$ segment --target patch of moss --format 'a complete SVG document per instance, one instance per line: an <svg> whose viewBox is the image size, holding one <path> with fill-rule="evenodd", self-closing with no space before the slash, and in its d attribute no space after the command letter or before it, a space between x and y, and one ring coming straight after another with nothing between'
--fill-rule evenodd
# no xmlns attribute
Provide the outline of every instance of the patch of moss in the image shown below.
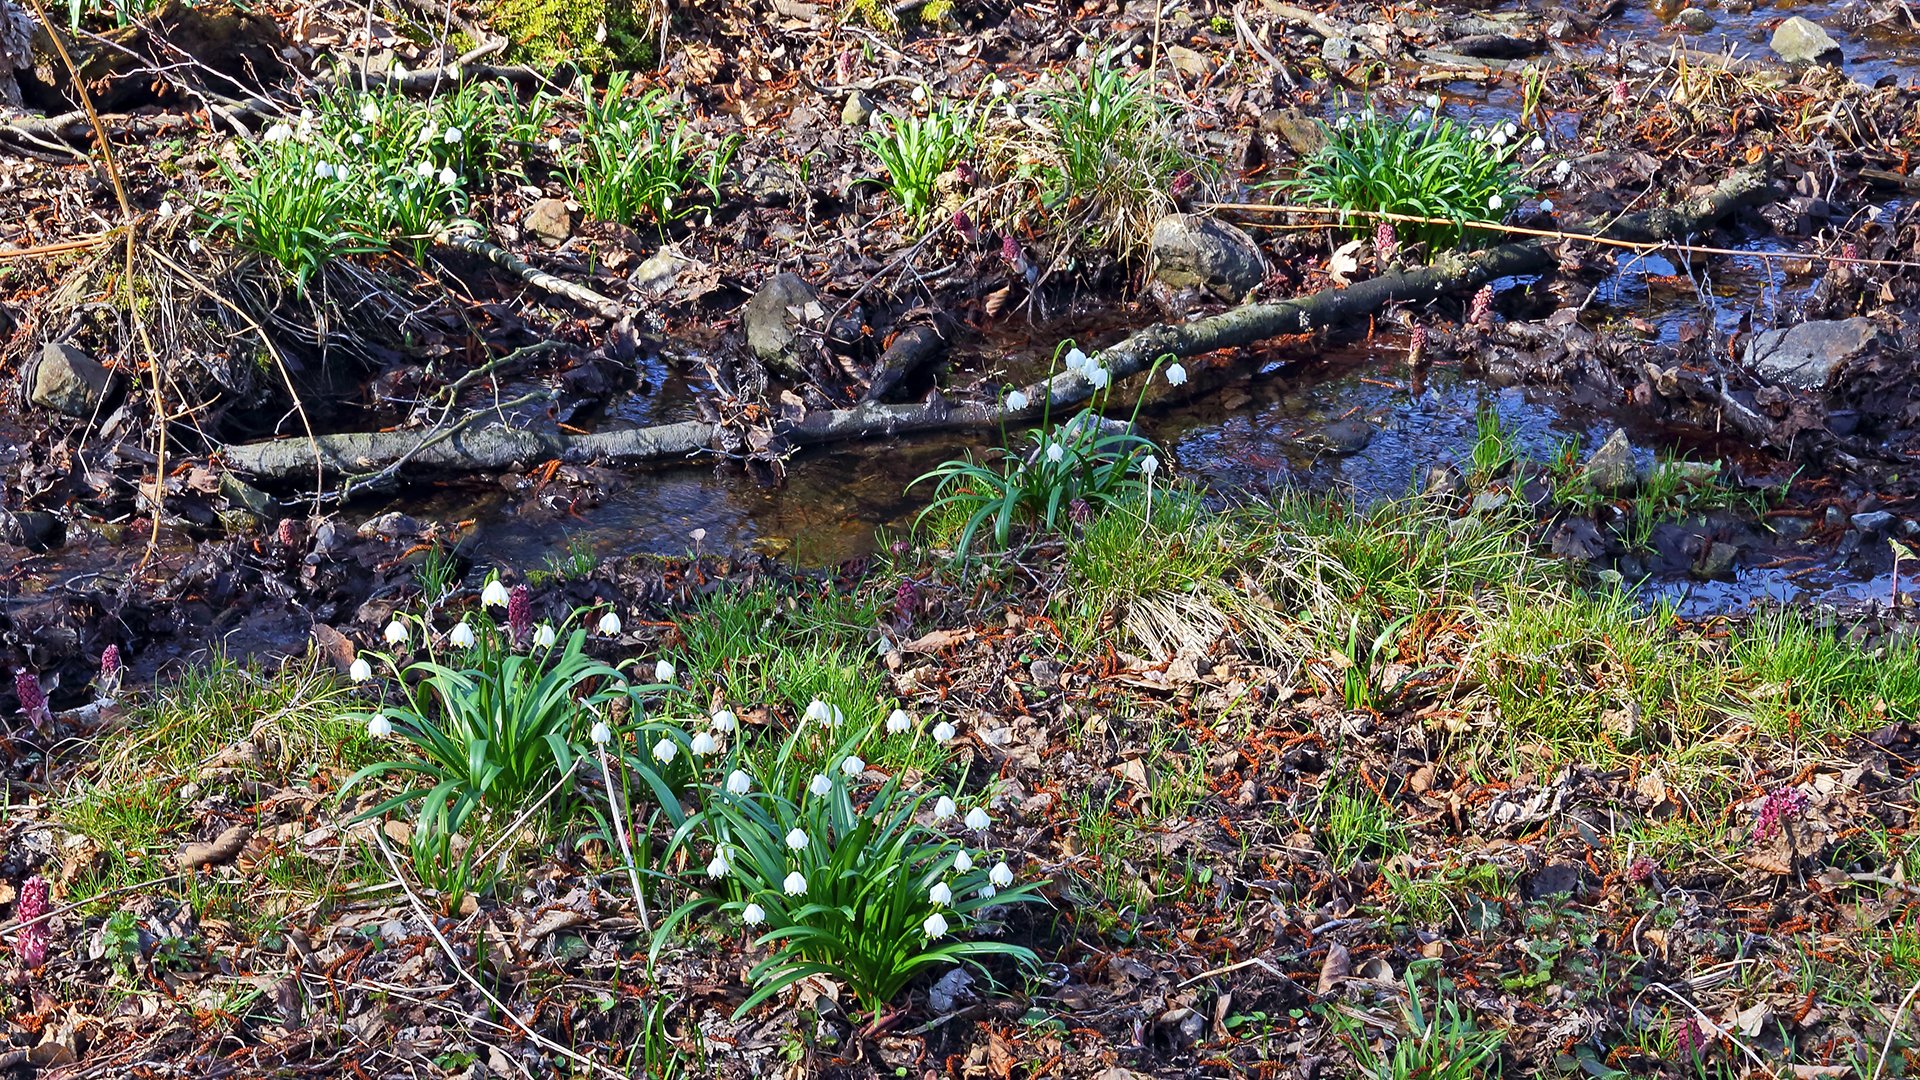
<svg viewBox="0 0 1920 1080"><path fill-rule="evenodd" d="M929 0L919 9L919 19L922 25L928 28L941 28L952 24L955 20L954 15L956 8L955 0Z"/></svg>
<svg viewBox="0 0 1920 1080"><path fill-rule="evenodd" d="M883 0L851 0L846 10L846 21L861 24L885 32L895 32L898 28L898 22L891 9L891 5Z"/></svg>
<svg viewBox="0 0 1920 1080"><path fill-rule="evenodd" d="M588 70L599 70L614 66L649 67L656 61L649 10L628 0L492 0L490 7L491 27L511 40L510 58L542 66L571 63Z"/></svg>

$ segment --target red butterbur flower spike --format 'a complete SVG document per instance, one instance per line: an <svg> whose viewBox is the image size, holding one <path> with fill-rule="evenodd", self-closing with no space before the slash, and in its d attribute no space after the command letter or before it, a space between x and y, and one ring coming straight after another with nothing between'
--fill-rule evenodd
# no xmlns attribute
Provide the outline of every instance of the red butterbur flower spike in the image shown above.
<svg viewBox="0 0 1920 1080"><path fill-rule="evenodd" d="M50 889L44 878L35 875L21 886L15 912L16 922L24 924L18 933L15 943L16 953L25 968L36 969L45 963L51 936L47 921L32 922L48 913L50 905Z"/></svg>
<svg viewBox="0 0 1920 1080"><path fill-rule="evenodd" d="M1397 237L1393 222L1381 221L1376 224L1374 243L1377 262L1383 267L1392 263L1397 252Z"/></svg>
<svg viewBox="0 0 1920 1080"><path fill-rule="evenodd" d="M1181 169L1172 179L1169 190L1170 197L1177 199L1184 198L1193 190L1197 183L1196 177L1191 170Z"/></svg>
<svg viewBox="0 0 1920 1080"><path fill-rule="evenodd" d="M1696 1057L1705 1052L1713 1044L1711 1035L1696 1017L1689 1016L1675 1024L1673 1034L1675 1049L1685 1055Z"/></svg>
<svg viewBox="0 0 1920 1080"><path fill-rule="evenodd" d="M1494 295L1491 284L1482 286L1476 293L1473 299L1468 321L1471 326L1482 331L1490 331L1493 326L1493 305Z"/></svg>
<svg viewBox="0 0 1920 1080"><path fill-rule="evenodd" d="M103 650L100 661L100 670L98 680L98 691L103 698L110 699L117 694L122 679L122 667L120 653L117 644L110 644Z"/></svg>
<svg viewBox="0 0 1920 1080"><path fill-rule="evenodd" d="M1753 834L1755 839L1764 840L1770 839L1782 830L1784 822L1803 814L1808 806L1807 796L1796 787L1782 786L1768 793L1757 812Z"/></svg>
<svg viewBox="0 0 1920 1080"><path fill-rule="evenodd" d="M1616 83L1611 93L1611 102L1614 107L1624 107L1629 103L1630 95L1628 83L1623 80Z"/></svg>
<svg viewBox="0 0 1920 1080"><path fill-rule="evenodd" d="M952 222L955 229L967 242L972 243L977 241L978 233L971 219L964 211L956 210L953 215Z"/></svg>
<svg viewBox="0 0 1920 1080"><path fill-rule="evenodd" d="M518 584L510 591L507 608L509 635L516 645L523 644L530 636L533 626L530 597L530 593L526 584Z"/></svg>
<svg viewBox="0 0 1920 1080"><path fill-rule="evenodd" d="M1628 868L1627 873L1628 880L1638 884L1645 883L1651 880L1656 870L1656 866L1652 859L1642 856L1633 861Z"/></svg>
<svg viewBox="0 0 1920 1080"><path fill-rule="evenodd" d="M36 730L51 722L51 714L46 696L36 675L24 669L17 669L15 675L15 686L21 712Z"/></svg>

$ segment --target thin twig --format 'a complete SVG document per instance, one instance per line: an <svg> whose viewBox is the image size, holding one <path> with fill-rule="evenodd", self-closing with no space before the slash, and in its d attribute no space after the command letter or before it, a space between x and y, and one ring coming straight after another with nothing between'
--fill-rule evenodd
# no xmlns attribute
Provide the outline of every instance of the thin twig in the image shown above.
<svg viewBox="0 0 1920 1080"><path fill-rule="evenodd" d="M631 1080L628 1076L541 1034L524 1021L480 980L468 971L450 942L440 930L434 917L421 899L405 881L397 861L381 832L377 828L373 833L376 844L393 872L396 881L419 917L440 946L448 963L459 976L483 996L525 1036L543 1048L614 1080Z"/></svg>

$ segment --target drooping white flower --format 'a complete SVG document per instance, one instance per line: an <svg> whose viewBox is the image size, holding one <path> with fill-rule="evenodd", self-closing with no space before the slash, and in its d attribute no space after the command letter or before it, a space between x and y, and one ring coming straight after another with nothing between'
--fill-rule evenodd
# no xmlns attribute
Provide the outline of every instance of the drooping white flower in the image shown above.
<svg viewBox="0 0 1920 1080"><path fill-rule="evenodd" d="M163 198L156 210L156 217L162 221L173 215L174 207L169 199Z"/></svg>
<svg viewBox="0 0 1920 1080"><path fill-rule="evenodd" d="M1111 383L1111 372L1105 367L1096 365L1087 372L1087 379L1096 390L1105 388Z"/></svg>
<svg viewBox="0 0 1920 1080"><path fill-rule="evenodd" d="M759 925L766 920L766 911L756 903L748 903L742 912L743 922L749 926Z"/></svg>
<svg viewBox="0 0 1920 1080"><path fill-rule="evenodd" d="M1005 861L999 861L989 871L989 881L996 887L1003 888L1011 886L1014 879L1013 871Z"/></svg>
<svg viewBox="0 0 1920 1080"><path fill-rule="evenodd" d="M351 680L356 683L362 683L371 680L373 674L369 662L363 658L356 658L350 666L349 675Z"/></svg>
<svg viewBox="0 0 1920 1080"><path fill-rule="evenodd" d="M712 715L710 722L713 728L724 733L731 732L737 729L738 723L736 715L730 710L722 709Z"/></svg>
<svg viewBox="0 0 1920 1080"><path fill-rule="evenodd" d="M723 852L716 851L715 855L706 868L706 875L713 880L719 880L727 875L729 867Z"/></svg>
<svg viewBox="0 0 1920 1080"><path fill-rule="evenodd" d="M1506 135L1510 138L1517 136L1519 129L1518 125L1515 121L1509 120L1504 124L1502 129Z"/></svg>
<svg viewBox="0 0 1920 1080"><path fill-rule="evenodd" d="M663 213L669 214L673 211L674 205L674 200L670 193L662 197L662 205Z"/></svg>
<svg viewBox="0 0 1920 1080"><path fill-rule="evenodd" d="M909 730L912 724L911 716L902 709L895 709L890 714L886 722L886 730L892 734L900 734Z"/></svg>
<svg viewBox="0 0 1920 1080"><path fill-rule="evenodd" d="M483 590L481 600L483 606L492 607L507 607L510 599L508 590L501 581L496 578L489 581Z"/></svg>
<svg viewBox="0 0 1920 1080"><path fill-rule="evenodd" d="M452 145L461 142L463 134L459 128L451 126L445 130L442 136L444 144Z"/></svg>
<svg viewBox="0 0 1920 1080"><path fill-rule="evenodd" d="M1488 138L1489 142L1496 147L1505 145L1508 141L1508 137L1503 130L1496 129Z"/></svg>
<svg viewBox="0 0 1920 1080"><path fill-rule="evenodd" d="M866 771L866 764L863 759L855 755L850 755L841 762L841 770L847 777L859 777Z"/></svg>
<svg viewBox="0 0 1920 1080"><path fill-rule="evenodd" d="M1425 109L1415 108L1408 114L1407 121L1408 125L1418 125L1426 119L1428 114ZM1346 117L1340 118L1344 121Z"/></svg>
<svg viewBox="0 0 1920 1080"><path fill-rule="evenodd" d="M1046 449L1045 455L1048 461L1054 463L1058 463L1062 461L1064 457L1064 447L1057 441L1049 443Z"/></svg>
<svg viewBox="0 0 1920 1080"><path fill-rule="evenodd" d="M384 632L384 638L388 644L396 646L403 644L408 640L409 634L406 625L396 618L390 621Z"/></svg>
<svg viewBox="0 0 1920 1080"><path fill-rule="evenodd" d="M792 872L784 879L783 888L786 894L792 896L802 896L806 894L808 885L805 875L796 870Z"/></svg>
<svg viewBox="0 0 1920 1080"><path fill-rule="evenodd" d="M351 175L351 169L346 163L339 163L332 166L333 177L336 181L343 184L347 182Z"/></svg>
<svg viewBox="0 0 1920 1080"><path fill-rule="evenodd" d="M839 706L834 705L830 707L827 725L831 728L836 728L845 723L845 714Z"/></svg>
<svg viewBox="0 0 1920 1080"><path fill-rule="evenodd" d="M1157 472L1159 465L1158 457L1152 455L1146 455L1139 463L1139 467L1142 474L1150 478Z"/></svg>
<svg viewBox="0 0 1920 1080"><path fill-rule="evenodd" d="M359 112L360 118L366 123L372 124L378 121L381 115L378 106L370 100L362 103Z"/></svg>
<svg viewBox="0 0 1920 1080"><path fill-rule="evenodd" d="M955 857L953 864L954 872L963 873L970 871L974 865L973 859L965 849L961 849Z"/></svg>
<svg viewBox="0 0 1920 1080"><path fill-rule="evenodd" d="M917 103L924 102L928 96L925 85L916 85L913 89L910 96Z"/></svg>
<svg viewBox="0 0 1920 1080"><path fill-rule="evenodd" d="M665 659L657 660L654 673L656 682L663 683L670 683L674 681L677 673L673 664Z"/></svg>
<svg viewBox="0 0 1920 1080"><path fill-rule="evenodd" d="M429 120L422 129L417 139L417 143L423 146L431 142L438 132L434 122Z"/></svg>
<svg viewBox="0 0 1920 1080"><path fill-rule="evenodd" d="M1553 175L1556 182L1563 183L1567 180L1571 173L1572 167L1569 161L1563 159L1556 165Z"/></svg>
<svg viewBox="0 0 1920 1080"><path fill-rule="evenodd" d="M700 732L693 736L690 745L690 752L697 757L702 757L710 755L718 749L717 741L710 733Z"/></svg>
<svg viewBox="0 0 1920 1080"><path fill-rule="evenodd" d="M603 615L598 622L598 628L601 634L609 636L616 636L620 634L622 629L622 622L616 613L610 610Z"/></svg>
<svg viewBox="0 0 1920 1080"><path fill-rule="evenodd" d="M347 140L349 144L356 147L365 145L365 136L359 132L354 132L349 135Z"/></svg>
<svg viewBox="0 0 1920 1080"><path fill-rule="evenodd" d="M555 137L550 137L546 145L549 152L556 155L560 153L562 149L562 142L557 136Z"/></svg>
<svg viewBox="0 0 1920 1080"><path fill-rule="evenodd" d="M931 735L937 744L944 744L953 740L957 734L955 726L950 722L943 720L935 725Z"/></svg>
<svg viewBox="0 0 1920 1080"><path fill-rule="evenodd" d="M957 805L951 797L943 795L936 802L934 812L935 819L943 821L951 817L957 812Z"/></svg>
<svg viewBox="0 0 1920 1080"><path fill-rule="evenodd" d="M1018 411L1026 409L1030 402L1028 395L1019 390L1014 390L1006 397L1006 405L1009 410Z"/></svg>
<svg viewBox="0 0 1920 1080"><path fill-rule="evenodd" d="M831 717L830 707L823 701L816 697L807 707L805 711L805 719L811 722L827 723Z"/></svg>
<svg viewBox="0 0 1920 1080"><path fill-rule="evenodd" d="M1488 204L1489 210L1498 210L1502 208L1503 204L1503 199L1497 194L1489 196Z"/></svg>
<svg viewBox="0 0 1920 1080"><path fill-rule="evenodd" d="M368 734L372 737L378 739L383 739L392 735L393 729L391 722L384 714L375 713L371 716L367 725Z"/></svg>
<svg viewBox="0 0 1920 1080"><path fill-rule="evenodd" d="M1554 210L1554 202L1550 199L1542 199L1540 205L1540 210L1544 213L1552 214Z"/></svg>
<svg viewBox="0 0 1920 1080"><path fill-rule="evenodd" d="M272 124L266 131L263 136L264 141L271 143L277 143L285 141L291 138L293 133L292 128L286 122Z"/></svg>
<svg viewBox="0 0 1920 1080"><path fill-rule="evenodd" d="M314 168L314 175L320 179L332 179L334 175L334 168L330 163L324 160L320 160L315 163Z"/></svg>
<svg viewBox="0 0 1920 1080"><path fill-rule="evenodd" d="M463 619L452 628L449 634L449 643L458 648L471 648L475 643L476 639L475 634L470 624Z"/></svg>
<svg viewBox="0 0 1920 1080"><path fill-rule="evenodd" d="M1430 110L1438 110L1442 101L1437 94L1429 94L1425 100L1426 107Z"/></svg>
<svg viewBox="0 0 1920 1080"><path fill-rule="evenodd" d="M1064 362L1068 371L1080 371L1088 362L1087 354L1077 347L1072 347L1066 354Z"/></svg>
<svg viewBox="0 0 1920 1080"><path fill-rule="evenodd" d="M951 887L945 882L938 882L929 889L929 901L935 904L943 906L951 904L953 897Z"/></svg>
<svg viewBox="0 0 1920 1080"><path fill-rule="evenodd" d="M726 781L726 790L731 794L738 796L747 794L751 789L752 784L750 776L742 770L735 769L729 775Z"/></svg>
<svg viewBox="0 0 1920 1080"><path fill-rule="evenodd" d="M938 912L933 912L923 923L923 931L930 940L939 938L948 933L949 927L945 918Z"/></svg>
<svg viewBox="0 0 1920 1080"><path fill-rule="evenodd" d="M816 773L809 782L808 791L816 797L824 797L832 792L832 781L826 775Z"/></svg>
<svg viewBox="0 0 1920 1080"><path fill-rule="evenodd" d="M590 731L590 739L597 746L603 746L610 742L611 732L609 727L604 720L596 720Z"/></svg>
<svg viewBox="0 0 1920 1080"><path fill-rule="evenodd" d="M1166 370L1165 375L1167 382L1173 386L1182 386L1188 381L1188 374L1184 366L1176 362L1169 365Z"/></svg>
<svg viewBox="0 0 1920 1080"><path fill-rule="evenodd" d="M443 186L448 187L454 187L458 185L459 181L458 175L453 171L451 167L443 167L438 174L439 183Z"/></svg>
<svg viewBox="0 0 1920 1080"><path fill-rule="evenodd" d="M977 832L985 832L991 824L991 818L983 807L976 806L967 813L964 822L967 827Z"/></svg>
<svg viewBox="0 0 1920 1080"><path fill-rule="evenodd" d="M551 648L557 640L556 630L549 624L543 623L536 628L533 641L535 646L541 648Z"/></svg>
<svg viewBox="0 0 1920 1080"><path fill-rule="evenodd" d="M989 899L997 895L998 889L990 883L981 887L977 894L982 898Z"/></svg>
<svg viewBox="0 0 1920 1080"><path fill-rule="evenodd" d="M662 764L670 763L674 758L677 752L677 745L669 738L661 738L652 749L652 756Z"/></svg>
<svg viewBox="0 0 1920 1080"><path fill-rule="evenodd" d="M1546 145L1543 137L1537 135L1529 145L1529 150L1533 153L1537 154L1543 152Z"/></svg>
<svg viewBox="0 0 1920 1080"><path fill-rule="evenodd" d="M416 164L414 170L417 176L424 179L433 177L435 172L433 164L429 161L422 160Z"/></svg>
<svg viewBox="0 0 1920 1080"><path fill-rule="evenodd" d="M791 850L804 850L808 845L809 839L805 831L797 827L785 835L785 843Z"/></svg>

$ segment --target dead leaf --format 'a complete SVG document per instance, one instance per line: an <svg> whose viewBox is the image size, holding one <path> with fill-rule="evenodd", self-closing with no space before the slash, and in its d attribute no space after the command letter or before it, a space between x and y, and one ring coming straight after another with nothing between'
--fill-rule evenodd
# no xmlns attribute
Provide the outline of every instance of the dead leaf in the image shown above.
<svg viewBox="0 0 1920 1080"><path fill-rule="evenodd" d="M1317 994L1321 996L1329 995L1351 975L1351 961L1348 949L1337 940L1329 944L1328 953L1321 969L1316 988Z"/></svg>

